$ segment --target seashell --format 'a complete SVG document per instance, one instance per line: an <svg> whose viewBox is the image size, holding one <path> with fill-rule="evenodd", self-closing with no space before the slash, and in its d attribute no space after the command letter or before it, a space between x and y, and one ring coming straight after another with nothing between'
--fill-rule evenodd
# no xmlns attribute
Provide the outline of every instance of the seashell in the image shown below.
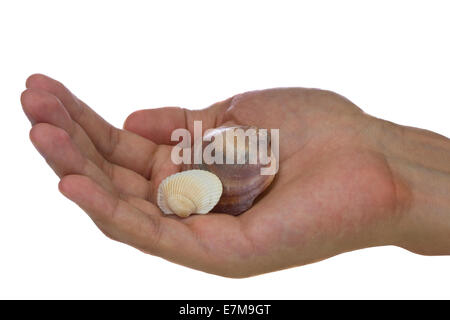
<svg viewBox="0 0 450 320"><path fill-rule="evenodd" d="M187 217L193 213L204 214L208 213L218 202L222 193L222 184L218 177L212 173L200 170L188 170L171 175L162 181L158 188L157 195L157 203L160 209L166 214L175 214L181 217Z"/></svg>
<svg viewBox="0 0 450 320"><path fill-rule="evenodd" d="M185 164L181 170L190 170L194 169L207 171L212 173L218 177L222 183L223 189L222 195L218 203L212 210L214 212L238 215L248 210L253 204L255 200L273 181L275 174L269 175L261 175L261 168L267 167L273 165L277 166L276 159L271 151L270 139L266 145L266 154L270 155L269 162L264 165L261 161L260 154L251 162L251 158L249 153L250 145L250 138L245 143L245 145L237 143L237 139L230 140L230 135L226 134L239 129L254 129L257 133L259 128L247 126L232 126L230 127L220 127L212 130L203 137L203 150L208 144L215 143L217 135L222 135L222 146L215 151L220 153L215 155L216 159L222 158L222 164L213 163L211 164L204 163L200 164ZM244 163L240 163L227 164L226 159L232 149L236 160L240 158L245 160Z"/></svg>

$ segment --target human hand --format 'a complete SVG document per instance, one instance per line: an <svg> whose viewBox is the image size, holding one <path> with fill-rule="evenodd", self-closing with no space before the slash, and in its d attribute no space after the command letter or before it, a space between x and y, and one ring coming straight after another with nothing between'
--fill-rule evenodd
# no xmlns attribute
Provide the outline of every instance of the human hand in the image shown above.
<svg viewBox="0 0 450 320"><path fill-rule="evenodd" d="M402 162L392 156L394 148L388 137L395 137L399 127L367 115L345 98L327 91L297 88L273 89L240 94L203 110L191 111L179 108L166 108L138 111L129 116L122 130L114 128L59 83L43 75L32 75L21 98L24 110L33 125L30 135L32 142L61 179L59 186L62 193L81 207L107 236L135 247L143 251L189 267L229 277L243 277L310 263L347 251L373 246L394 244L422 253L410 239L414 234L412 225L418 216L411 211L416 183L405 178L408 172ZM280 169L272 185L250 210L237 217L223 214L194 215L184 219L163 215L155 205L155 193L160 182L167 176L180 170L170 160L171 145L170 136L175 128L193 129L193 120L201 120L204 130L226 124L241 124L280 129Z"/></svg>

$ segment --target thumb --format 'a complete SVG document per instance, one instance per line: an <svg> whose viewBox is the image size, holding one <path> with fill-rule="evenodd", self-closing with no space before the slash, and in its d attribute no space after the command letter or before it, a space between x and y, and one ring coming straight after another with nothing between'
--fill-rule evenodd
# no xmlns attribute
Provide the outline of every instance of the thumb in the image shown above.
<svg viewBox="0 0 450 320"><path fill-rule="evenodd" d="M125 130L133 132L158 144L174 145L178 143L177 141L171 141L171 134L175 129L182 128L189 130L193 137L194 121L202 121L202 131L219 126L223 120L223 115L230 105L232 98L216 103L206 109L198 110L190 110L178 107L167 107L152 109L138 110L129 115L125 121L124 126Z"/></svg>

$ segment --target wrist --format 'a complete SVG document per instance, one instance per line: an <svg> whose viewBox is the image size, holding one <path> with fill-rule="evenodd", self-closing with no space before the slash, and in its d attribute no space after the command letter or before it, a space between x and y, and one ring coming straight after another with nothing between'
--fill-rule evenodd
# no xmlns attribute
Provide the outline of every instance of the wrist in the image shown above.
<svg viewBox="0 0 450 320"><path fill-rule="evenodd" d="M392 171L393 179L396 186L397 212L401 217L398 227L398 237L396 245L417 253L434 255L443 254L450 254L450 139L426 130L402 126L381 120L382 138L379 144Z"/></svg>

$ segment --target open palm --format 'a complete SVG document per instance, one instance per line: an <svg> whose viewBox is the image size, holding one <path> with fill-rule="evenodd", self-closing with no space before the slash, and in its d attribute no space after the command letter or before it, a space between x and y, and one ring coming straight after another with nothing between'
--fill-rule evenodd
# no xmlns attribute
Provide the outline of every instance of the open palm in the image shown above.
<svg viewBox="0 0 450 320"><path fill-rule="evenodd" d="M383 122L367 115L346 99L333 93L314 89L290 88L255 91L237 95L203 110L193 111L172 107L138 111L128 117L123 130L114 128L58 82L43 75L33 75L28 79L21 99L24 110L33 125L30 135L32 142L61 179L59 187L62 193L81 207L104 233L113 239L129 244L143 251L189 267L225 276L242 277L309 263L347 251L365 247L395 243L395 231L401 216L397 206L397 198L400 188L385 159L375 138L382 129ZM173 143L170 139L171 132L178 127L193 131L193 120L202 120L204 130L226 124L238 124L280 129L280 169L271 187L259 198L251 209L238 217L217 213L194 215L185 219L163 215L155 204L155 193L160 182L167 176L181 170L169 160Z"/></svg>

